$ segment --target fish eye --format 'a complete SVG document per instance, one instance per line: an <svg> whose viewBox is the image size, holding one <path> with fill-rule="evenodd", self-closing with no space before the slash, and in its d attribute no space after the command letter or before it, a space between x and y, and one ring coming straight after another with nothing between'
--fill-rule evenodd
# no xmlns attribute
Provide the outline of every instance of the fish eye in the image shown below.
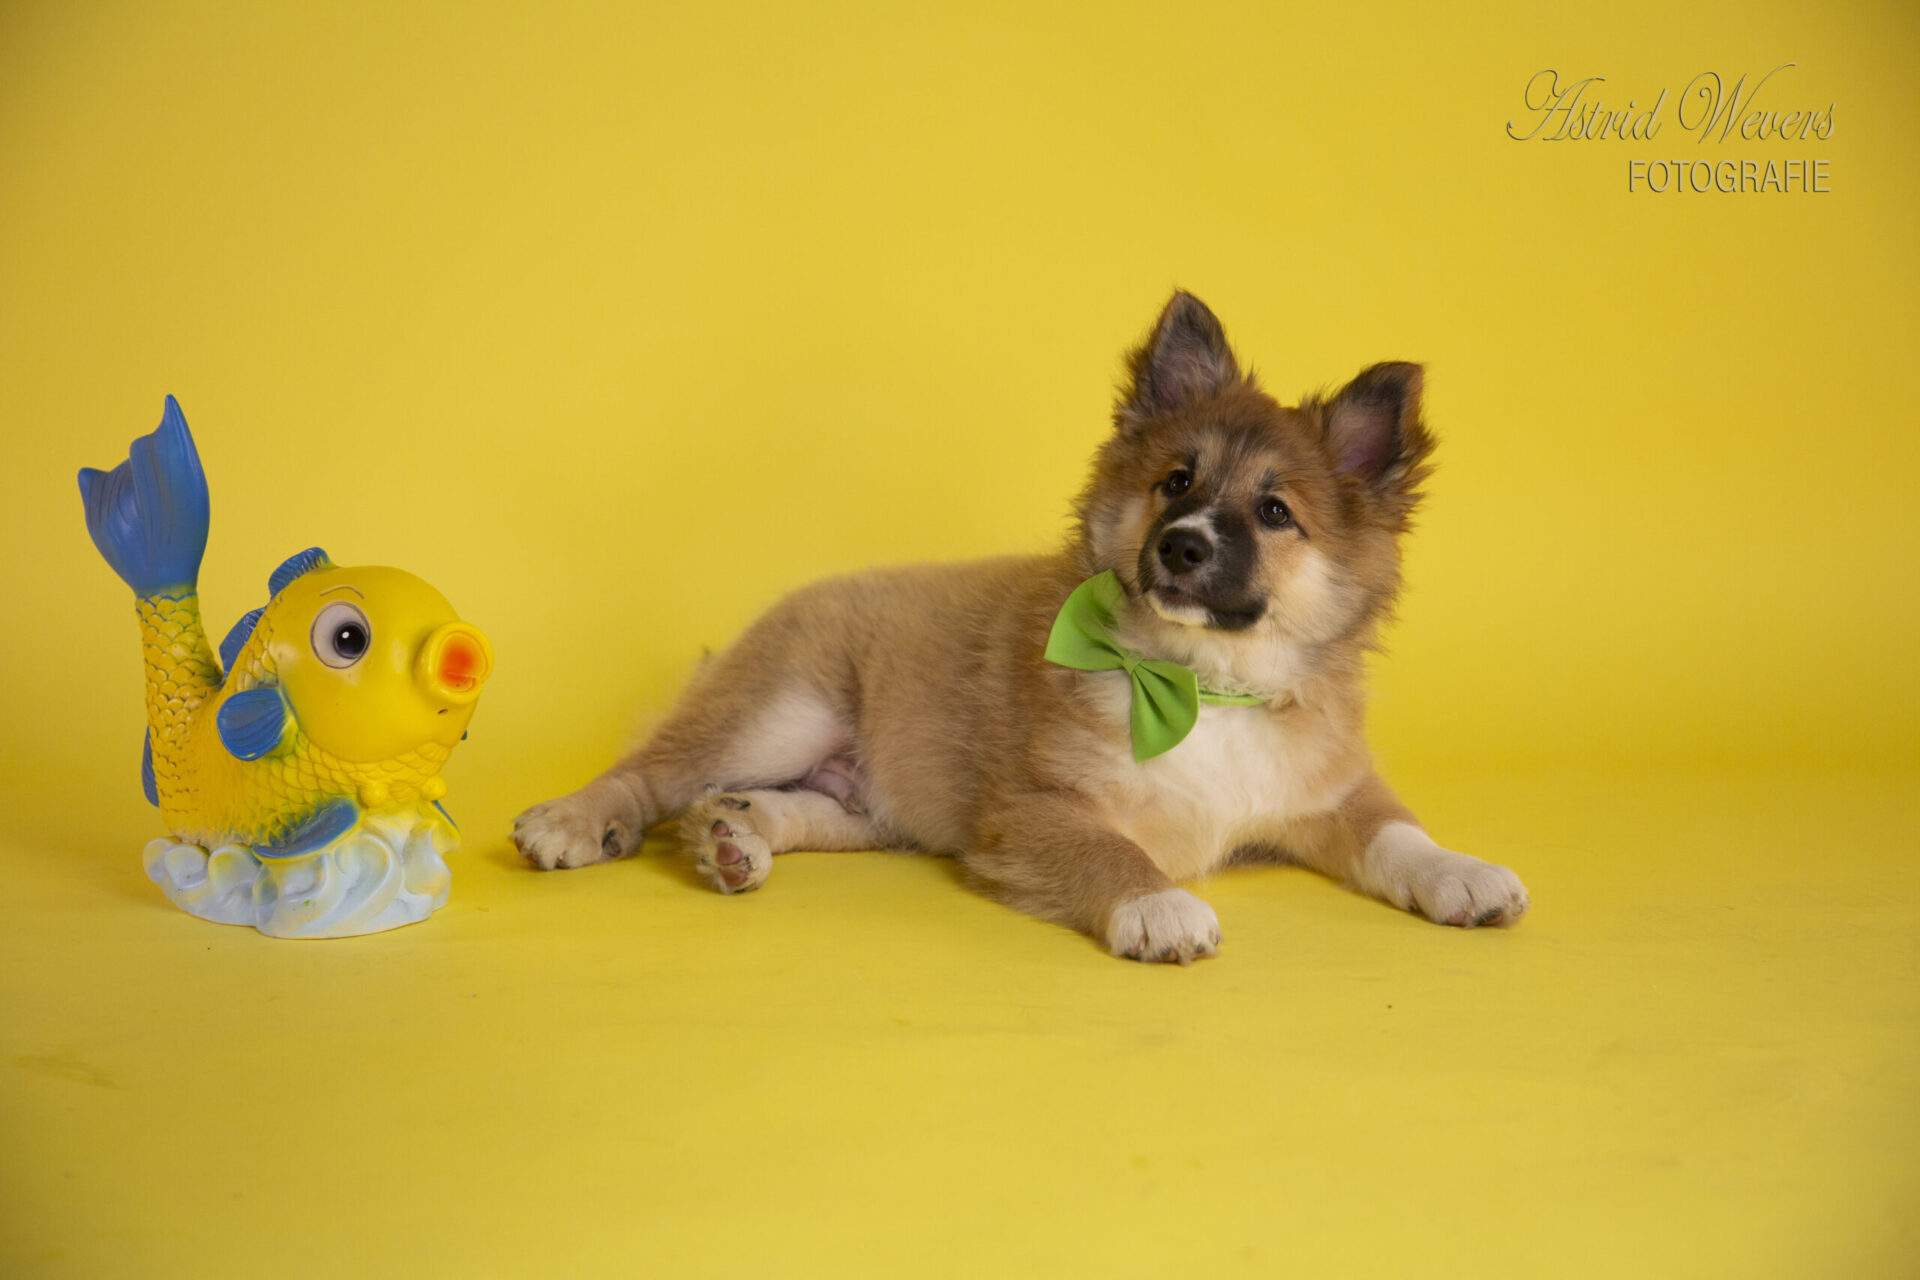
<svg viewBox="0 0 1920 1280"><path fill-rule="evenodd" d="M326 665L336 668L346 668L355 665L369 650L371 643L371 628L365 614L353 604L341 600L326 605L316 617L311 632L311 645L316 656Z"/></svg>
<svg viewBox="0 0 1920 1280"><path fill-rule="evenodd" d="M1160 485L1162 492L1168 497L1176 497L1184 493L1191 487L1192 475L1188 469L1175 469Z"/></svg>
<svg viewBox="0 0 1920 1280"><path fill-rule="evenodd" d="M1261 500L1257 509L1260 518L1268 527L1278 529L1287 527L1293 523L1293 516L1287 505L1278 498L1270 496Z"/></svg>

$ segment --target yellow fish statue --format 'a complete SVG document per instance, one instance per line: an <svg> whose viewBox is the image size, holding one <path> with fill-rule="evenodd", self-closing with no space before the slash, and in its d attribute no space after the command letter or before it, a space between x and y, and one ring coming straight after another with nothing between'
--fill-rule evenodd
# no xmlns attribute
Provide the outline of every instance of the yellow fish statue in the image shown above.
<svg viewBox="0 0 1920 1280"><path fill-rule="evenodd" d="M89 533L107 562L135 593L145 664L147 734L142 761L142 785L171 834L146 846L145 870L175 905L206 920L252 926L275 937L343 937L385 930L424 919L447 901L451 877L443 857L459 844L456 829L440 802L447 788L439 772L465 733L493 661L490 642L425 581L395 568L334 566L319 547L301 551L273 571L267 604L239 619L213 656L202 620L196 584L208 537L210 498L201 462L180 407L169 395L157 430L132 442L127 459L109 471L83 469L78 475Z"/></svg>

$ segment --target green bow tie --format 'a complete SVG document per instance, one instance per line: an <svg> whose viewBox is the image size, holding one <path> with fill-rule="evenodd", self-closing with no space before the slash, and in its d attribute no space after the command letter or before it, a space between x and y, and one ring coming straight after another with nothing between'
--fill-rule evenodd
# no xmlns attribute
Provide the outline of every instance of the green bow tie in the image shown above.
<svg viewBox="0 0 1920 1280"><path fill-rule="evenodd" d="M1126 670L1132 684L1131 736L1135 761L1144 761L1173 748L1187 736L1197 722L1200 704L1229 705L1260 705L1268 700L1255 695L1223 693L1202 688L1194 671L1173 662L1144 658L1118 646L1111 637L1125 592L1115 574L1108 570L1082 583L1071 593L1055 620L1044 654L1048 662L1083 671Z"/></svg>

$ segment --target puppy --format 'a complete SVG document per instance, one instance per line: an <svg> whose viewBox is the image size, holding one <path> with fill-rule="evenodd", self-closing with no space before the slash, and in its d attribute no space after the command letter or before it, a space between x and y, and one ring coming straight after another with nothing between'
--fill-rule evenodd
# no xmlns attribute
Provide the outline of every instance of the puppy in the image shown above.
<svg viewBox="0 0 1920 1280"><path fill-rule="evenodd" d="M1217 952L1223 937L1213 909L1178 886L1238 858L1296 861L1438 923L1464 927L1516 922L1530 901L1514 872L1438 846L1373 770L1363 736L1363 660L1400 586L1399 536L1407 529L1433 444L1421 416L1422 368L1410 363L1375 364L1335 395L1284 408L1242 372L1213 313L1194 296L1176 292L1137 351L1066 546L1056 555L874 571L814 584L784 599L704 669L647 744L578 791L522 813L513 840L536 868L572 868L628 854L654 825L673 817L704 878L724 894L761 888L777 853L789 850L909 849L957 856L980 888L1020 910L1090 933L1118 957L1186 963Z"/></svg>

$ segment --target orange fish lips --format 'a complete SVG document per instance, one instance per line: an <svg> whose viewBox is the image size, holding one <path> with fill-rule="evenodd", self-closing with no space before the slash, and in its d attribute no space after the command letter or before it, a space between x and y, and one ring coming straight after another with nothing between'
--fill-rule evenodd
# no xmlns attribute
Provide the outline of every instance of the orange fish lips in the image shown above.
<svg viewBox="0 0 1920 1280"><path fill-rule="evenodd" d="M456 705L470 702L478 696L482 685L491 673L493 662L491 646L482 632L468 624L456 622L444 625L434 631L422 646L417 664L416 679L430 695Z"/></svg>

